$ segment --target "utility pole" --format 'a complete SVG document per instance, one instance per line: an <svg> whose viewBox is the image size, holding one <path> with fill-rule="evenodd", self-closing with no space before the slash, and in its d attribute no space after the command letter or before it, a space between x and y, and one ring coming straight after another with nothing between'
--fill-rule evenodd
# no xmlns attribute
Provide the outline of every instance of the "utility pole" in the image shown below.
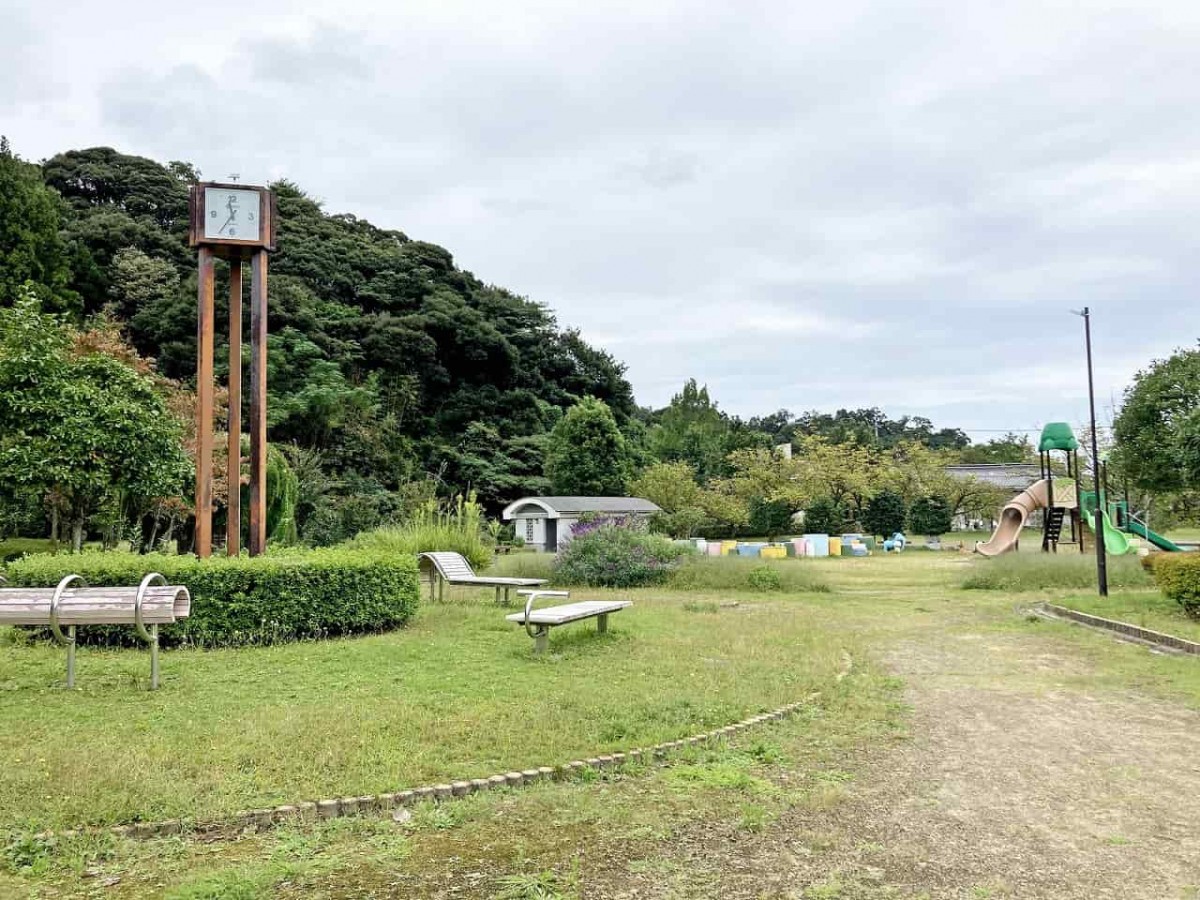
<svg viewBox="0 0 1200 900"><path fill-rule="evenodd" d="M1090 327L1090 308L1084 307L1082 311L1072 311L1084 319L1091 429L1091 446L1096 499L1097 504L1094 516L1097 565L1098 591L1100 596L1104 597L1108 596L1106 549L1104 537L1104 500L1102 485L1101 464L1099 455L1094 392L1093 357Z"/></svg>

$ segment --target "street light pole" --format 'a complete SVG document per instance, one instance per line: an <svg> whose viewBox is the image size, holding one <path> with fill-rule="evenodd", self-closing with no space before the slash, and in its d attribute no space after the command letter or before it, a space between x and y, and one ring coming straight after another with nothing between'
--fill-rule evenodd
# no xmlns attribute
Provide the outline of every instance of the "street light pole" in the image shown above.
<svg viewBox="0 0 1200 900"><path fill-rule="evenodd" d="M1106 551L1104 536L1104 500L1102 489L1101 463L1099 455L1094 394L1093 357L1090 326L1090 311L1087 306L1082 311L1075 313L1084 319L1087 360L1093 470L1095 484L1096 508L1094 515L1094 533L1096 548L1098 588L1099 595L1103 597L1108 595Z"/></svg>

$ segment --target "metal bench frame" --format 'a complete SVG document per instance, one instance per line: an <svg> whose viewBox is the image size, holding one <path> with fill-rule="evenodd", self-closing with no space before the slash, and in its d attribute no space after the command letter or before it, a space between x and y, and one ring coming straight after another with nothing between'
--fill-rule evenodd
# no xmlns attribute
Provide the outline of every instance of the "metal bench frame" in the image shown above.
<svg viewBox="0 0 1200 900"><path fill-rule="evenodd" d="M527 596L522 622L526 632L535 642L535 653L541 654L548 650L549 631L556 624L531 622L534 602L541 597L569 598L569 591L542 590L518 591L519 595ZM590 618L597 618L597 634L607 633L608 617L611 613L619 611L632 605L631 601L613 601L609 608L601 612L591 612L558 624L565 624ZM550 613L561 607L552 607L542 610L543 613ZM515 620L514 616L509 616L509 620Z"/></svg>
<svg viewBox="0 0 1200 900"><path fill-rule="evenodd" d="M466 558L454 551L429 551L418 554L419 561L429 563L429 580L430 600L434 601L435 581L437 586L437 602L444 601L444 590L447 583L460 586L495 587L495 603L508 605L511 588L536 587L545 583L546 579L526 578L492 577L476 575ZM445 568L447 563L452 565L456 571L450 573ZM457 557L457 559L447 559L447 557Z"/></svg>
<svg viewBox="0 0 1200 900"><path fill-rule="evenodd" d="M62 579L55 589L50 604L48 625L56 643L67 648L67 666L66 685L69 690L75 688L76 654L76 624L68 625L64 635L59 620L60 609L65 592L73 584L78 582L79 587L88 588L86 581L78 574L71 574ZM142 607L146 591L157 581L160 586L168 586L165 577L158 573L151 573L144 578L138 588L134 601L134 625L138 637L149 645L151 657L151 690L157 690L159 686L159 624L151 624L148 629L143 621Z"/></svg>

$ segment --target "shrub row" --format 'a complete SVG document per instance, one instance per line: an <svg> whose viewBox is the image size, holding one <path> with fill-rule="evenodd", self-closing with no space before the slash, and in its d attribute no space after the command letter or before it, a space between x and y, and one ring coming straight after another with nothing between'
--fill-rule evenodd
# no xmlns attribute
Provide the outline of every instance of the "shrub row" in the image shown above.
<svg viewBox="0 0 1200 900"><path fill-rule="evenodd" d="M169 583L186 585L192 594L191 616L176 624L162 627L161 638L164 644L215 647L268 644L386 630L405 625L416 611L420 591L416 559L409 554L384 558L372 553L338 548L276 556L200 559L160 554L140 555L117 552L31 556L11 563L3 573L10 586L52 587L68 574L78 574L92 586L136 586L149 571L162 573ZM133 640L131 628L112 627L80 628L80 642L126 644Z"/></svg>
<svg viewBox="0 0 1200 900"><path fill-rule="evenodd" d="M1147 567L1152 572L1155 583L1164 595L1180 604L1190 617L1200 617L1200 553L1165 554L1165 553L1146 556Z"/></svg>

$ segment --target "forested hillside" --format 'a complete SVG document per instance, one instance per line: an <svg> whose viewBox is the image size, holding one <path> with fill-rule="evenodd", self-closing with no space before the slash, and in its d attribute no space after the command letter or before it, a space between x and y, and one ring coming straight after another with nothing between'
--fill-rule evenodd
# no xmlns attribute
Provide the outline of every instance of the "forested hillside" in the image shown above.
<svg viewBox="0 0 1200 900"><path fill-rule="evenodd" d="M275 183L280 215L279 251L272 256L269 358L269 432L276 472L290 470L289 532L311 542L328 543L401 516L420 500L473 489L490 515L518 495L556 490L617 492L653 464L683 464L699 486L712 488L705 514L712 528L744 526L757 500L745 475L754 453L784 442L807 448L852 443L886 453L908 446L992 461L1023 458L1030 448L1018 435L977 448L956 428L935 429L926 418L890 419L876 408L794 416L786 410L745 421L724 413L693 380L663 410L638 409L621 363L557 322L548 307L487 283L455 265L451 252L345 214L331 214L294 183ZM104 147L65 152L36 165L21 161L5 144L0 145L0 312L9 307L0 336L10 345L7 394L36 393L17 358L27 334L55 348L59 395L38 394L43 416L62 418L39 431L19 403L0 404L9 432L7 449L1 446L0 531L38 531L61 513L77 528L141 521L144 535L183 524L192 490L185 477L167 491L167 480L114 474L111 484L78 487L67 476L73 467L30 460L27 448L69 431L68 395L79 372L104 372L96 354L119 357L138 374L130 391L156 390L179 419L171 425L189 454L187 410L195 372L196 257L186 244L188 186L201 176L188 162L157 162ZM226 360L227 269L220 265L217 289L218 378ZM605 460L583 460L571 454L589 433L614 449ZM162 471L181 471L172 458ZM112 408L133 409L124 398Z"/></svg>

